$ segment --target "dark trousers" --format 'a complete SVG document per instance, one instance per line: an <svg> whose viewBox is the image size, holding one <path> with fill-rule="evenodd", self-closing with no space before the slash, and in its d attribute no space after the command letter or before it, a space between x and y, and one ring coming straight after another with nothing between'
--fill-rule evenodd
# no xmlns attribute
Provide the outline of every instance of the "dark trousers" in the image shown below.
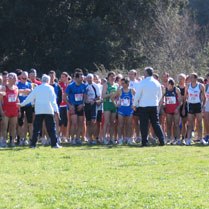
<svg viewBox="0 0 209 209"><path fill-rule="evenodd" d="M148 142L147 138L148 134L149 126L149 120L151 123L155 133L159 140L161 145L164 145L164 137L163 132L161 126L159 122L159 114L157 110L157 107L153 106L154 107L140 107L138 108L140 123L141 132L142 140L142 145L146 145Z"/></svg>
<svg viewBox="0 0 209 209"><path fill-rule="evenodd" d="M34 123L33 134L31 145L34 146L36 146L37 140L40 133L42 129L43 121L44 119L45 121L46 127L48 134L51 139L51 145L52 147L56 145L57 144L56 127L55 122L54 115L50 114L37 114L36 116L35 114L35 119Z"/></svg>

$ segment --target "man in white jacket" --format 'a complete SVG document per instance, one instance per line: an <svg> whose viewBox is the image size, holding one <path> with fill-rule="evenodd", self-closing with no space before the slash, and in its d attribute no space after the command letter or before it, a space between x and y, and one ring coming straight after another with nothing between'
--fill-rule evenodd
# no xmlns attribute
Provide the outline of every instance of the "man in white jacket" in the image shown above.
<svg viewBox="0 0 209 209"><path fill-rule="evenodd" d="M162 129L159 122L159 114L157 110L160 100L162 97L162 90L161 85L157 80L153 78L153 70L151 67L147 67L144 71L144 75L145 79L144 79L140 82L134 98L133 107L134 109L139 108L139 115L141 132L142 140L142 146L147 146L148 141L147 139L148 133L149 121L150 121L157 137L159 138L160 144L162 147L164 144L164 135L162 131Z"/></svg>
<svg viewBox="0 0 209 209"><path fill-rule="evenodd" d="M59 114L58 106L57 105L55 92L52 86L49 85L50 79L51 78L47 75L45 73L42 77L42 84L36 87L20 105L20 106L24 106L29 103L35 101L35 118L33 131L33 135L30 148L35 148L37 142L38 136L42 128L43 119L44 120L45 120L47 131L51 139L51 147L54 148L62 148L57 143L56 127L54 118L54 114Z"/></svg>

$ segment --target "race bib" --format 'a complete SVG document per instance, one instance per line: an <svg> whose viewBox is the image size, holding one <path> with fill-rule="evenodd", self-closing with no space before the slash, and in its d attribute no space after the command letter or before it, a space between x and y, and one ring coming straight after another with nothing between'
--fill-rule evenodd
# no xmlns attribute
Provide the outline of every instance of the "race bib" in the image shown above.
<svg viewBox="0 0 209 209"><path fill-rule="evenodd" d="M90 102L94 101L94 98L93 97L89 97L88 96L87 101Z"/></svg>
<svg viewBox="0 0 209 209"><path fill-rule="evenodd" d="M121 99L121 106L130 106L130 99Z"/></svg>
<svg viewBox="0 0 209 209"><path fill-rule="evenodd" d="M166 104L176 104L176 97L166 97Z"/></svg>
<svg viewBox="0 0 209 209"><path fill-rule="evenodd" d="M8 102L16 102L16 98L17 99L15 94L9 94L8 97Z"/></svg>
<svg viewBox="0 0 209 209"><path fill-rule="evenodd" d="M193 93L195 94L190 93L189 95L192 102L198 101L198 94Z"/></svg>
<svg viewBox="0 0 209 209"><path fill-rule="evenodd" d="M78 102L83 100L83 94L75 94L75 101Z"/></svg>

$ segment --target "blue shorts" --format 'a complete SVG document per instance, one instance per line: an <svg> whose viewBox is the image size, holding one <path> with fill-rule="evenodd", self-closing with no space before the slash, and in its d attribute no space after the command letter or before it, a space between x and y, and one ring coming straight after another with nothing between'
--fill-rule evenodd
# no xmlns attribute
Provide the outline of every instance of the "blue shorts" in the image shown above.
<svg viewBox="0 0 209 209"><path fill-rule="evenodd" d="M119 111L118 110L118 114L125 117L129 117L129 116L133 115L133 113L134 111L123 112Z"/></svg>

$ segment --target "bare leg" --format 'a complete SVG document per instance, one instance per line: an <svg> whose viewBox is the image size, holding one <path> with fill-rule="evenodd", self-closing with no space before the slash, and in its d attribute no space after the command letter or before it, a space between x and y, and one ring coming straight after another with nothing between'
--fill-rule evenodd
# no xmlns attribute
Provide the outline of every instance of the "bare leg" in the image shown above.
<svg viewBox="0 0 209 209"><path fill-rule="evenodd" d="M110 123L110 118L111 112L109 111L104 111L104 118L103 133L103 137L106 138L107 132L108 127Z"/></svg>

